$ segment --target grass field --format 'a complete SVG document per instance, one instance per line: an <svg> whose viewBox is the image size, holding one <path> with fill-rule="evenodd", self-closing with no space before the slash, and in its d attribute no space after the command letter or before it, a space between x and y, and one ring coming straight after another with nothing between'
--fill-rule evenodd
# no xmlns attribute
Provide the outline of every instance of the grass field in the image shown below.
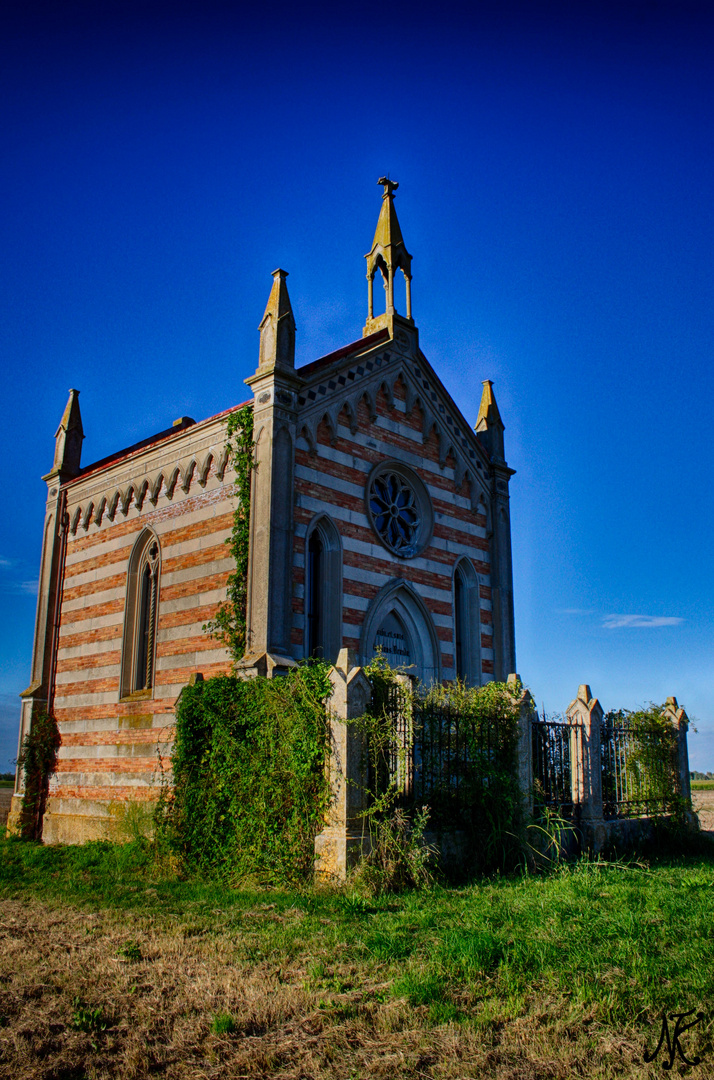
<svg viewBox="0 0 714 1080"><path fill-rule="evenodd" d="M645 1043L654 1050L663 1013L702 1009L706 1020L681 1039L686 1053L703 1059L688 1075L709 1077L714 1073L711 1004L714 999L714 846L703 840L692 853L648 864L580 863L542 875L491 879L463 888L441 888L370 900L348 891L261 891L160 877L141 846L97 844L78 848L48 848L11 841L0 842L0 1077L52 1080L152 1077L497 1077L501 1078L650 1077L662 1075L662 1056L649 1066L642 1061Z"/></svg>
<svg viewBox="0 0 714 1080"><path fill-rule="evenodd" d="M692 791L714 790L714 780L693 780L690 782Z"/></svg>

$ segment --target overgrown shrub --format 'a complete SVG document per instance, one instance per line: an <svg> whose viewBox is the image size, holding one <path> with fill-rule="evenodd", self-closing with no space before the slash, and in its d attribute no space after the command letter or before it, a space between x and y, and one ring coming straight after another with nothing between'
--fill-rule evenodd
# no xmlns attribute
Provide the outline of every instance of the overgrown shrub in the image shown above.
<svg viewBox="0 0 714 1080"><path fill-rule="evenodd" d="M46 712L38 712L33 717L30 729L24 737L18 763L23 768L24 784L20 825L20 835L23 840L40 840L42 835L42 826L48 793L50 777L55 770L57 761L57 754L60 744L60 734L55 717Z"/></svg>
<svg viewBox="0 0 714 1080"><path fill-rule="evenodd" d="M295 882L310 876L313 867L315 834L321 826L330 795L325 769L327 742L326 700L331 691L327 665L319 663L302 665L281 678L243 680L223 675L185 688L178 703L172 758L173 786L166 786L157 810L157 841L166 844L185 872L226 877L235 880L251 876L266 883Z"/></svg>
<svg viewBox="0 0 714 1080"><path fill-rule="evenodd" d="M353 884L364 887L372 895L401 892L407 889L429 887L434 881L434 866L438 852L425 838L429 815L428 806L411 812L399 806L385 808L374 804L365 814L365 819L368 824L369 843L352 876Z"/></svg>
<svg viewBox="0 0 714 1080"><path fill-rule="evenodd" d="M618 791L628 799L632 807L647 812L649 816L668 814L683 821L685 811L692 808L685 804L679 783L678 748L678 731L664 705L650 704L646 707L633 711L625 709L613 710L605 714L603 725L603 796L605 803L614 806ZM608 736L619 729L626 737L626 743L611 742Z"/></svg>

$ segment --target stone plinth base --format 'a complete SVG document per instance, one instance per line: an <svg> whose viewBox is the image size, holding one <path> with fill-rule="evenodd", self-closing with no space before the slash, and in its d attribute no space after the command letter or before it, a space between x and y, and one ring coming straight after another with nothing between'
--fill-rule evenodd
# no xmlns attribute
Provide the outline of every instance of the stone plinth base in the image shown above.
<svg viewBox="0 0 714 1080"><path fill-rule="evenodd" d="M7 836L19 836L20 832L22 801L22 796L13 794L10 809L7 820L6 833Z"/></svg>
<svg viewBox="0 0 714 1080"><path fill-rule="evenodd" d="M43 821L42 841L46 844L79 844L94 840L103 840L121 843L131 839L134 832L138 831L147 836L151 833L153 824L152 815L155 804L153 800L88 800L76 798L49 798ZM134 823L135 827L130 830L126 825L136 810L141 820Z"/></svg>
<svg viewBox="0 0 714 1080"><path fill-rule="evenodd" d="M350 872L356 865L369 843L368 837L359 830L349 831L339 827L328 827L315 837L315 877L318 882L327 883L344 882Z"/></svg>

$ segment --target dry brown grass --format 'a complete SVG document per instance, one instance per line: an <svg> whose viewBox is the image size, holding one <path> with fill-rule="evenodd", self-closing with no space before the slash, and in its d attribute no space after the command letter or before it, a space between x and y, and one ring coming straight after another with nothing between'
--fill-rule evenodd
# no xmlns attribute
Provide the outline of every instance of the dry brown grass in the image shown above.
<svg viewBox="0 0 714 1080"><path fill-rule="evenodd" d="M326 957L316 978L313 957L304 956L285 962L249 961L235 928L221 927L222 912L216 912L216 929L186 920L172 924L170 916L103 911L91 913L69 906L24 898L3 901L0 922L0 1077L16 1080L72 1080L116 1077L128 1080L159 1075L172 1078L255 1077L296 1078L405 1077L463 1078L487 1076L517 1080L660 1075L661 1061L650 1067L643 1065L641 1036L629 1031L617 1036L595 1027L587 1017L571 1015L566 995L527 1000L518 1016L483 1027L429 1024L427 1007L415 1007L390 996L379 964L340 963L336 956ZM77 998L89 1009L102 1008L108 1026L104 1032L84 1032L73 1026ZM302 918L298 909L279 914L267 903L248 915L256 920ZM212 1034L212 1018L223 1011L232 1014L236 1029L225 1037ZM131 941L139 944L142 960L128 961L119 952ZM476 1012L479 1002L462 1002Z"/></svg>

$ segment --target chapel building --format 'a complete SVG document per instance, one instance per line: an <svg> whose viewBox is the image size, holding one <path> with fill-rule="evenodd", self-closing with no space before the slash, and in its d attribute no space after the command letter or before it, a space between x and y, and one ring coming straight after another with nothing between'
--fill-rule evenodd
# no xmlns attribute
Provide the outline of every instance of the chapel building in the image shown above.
<svg viewBox="0 0 714 1080"><path fill-rule="evenodd" d="M489 379L485 381L475 430L471 428L423 354L411 308L411 262L393 206L397 184L382 178L383 196L375 237L367 258L368 314L361 338L296 370L295 325L284 270L276 270L262 323L257 371L246 381L253 394L255 468L252 472L246 654L237 669L245 674L277 675L304 657L317 654L333 662L342 648L352 648L359 664L379 651L426 683L460 678L475 686L516 672L509 503L510 470L504 458L504 429ZM61 735L57 772L52 776L42 835L45 842L73 842L106 837L130 801L156 799L160 758L168 766L176 697L196 672L208 677L234 670L229 652L202 627L215 616L234 566L225 542L231 532L236 497L224 432L232 408L199 423L184 416L165 431L85 467L80 465L83 433L77 390L72 390L57 432L53 467L45 478L48 489L31 680L22 697L20 744L38 710L54 712ZM394 280L400 270L406 281L406 313L395 311ZM373 282L379 272L385 288L385 311L375 315ZM10 826L19 814L23 777L18 776Z"/></svg>

